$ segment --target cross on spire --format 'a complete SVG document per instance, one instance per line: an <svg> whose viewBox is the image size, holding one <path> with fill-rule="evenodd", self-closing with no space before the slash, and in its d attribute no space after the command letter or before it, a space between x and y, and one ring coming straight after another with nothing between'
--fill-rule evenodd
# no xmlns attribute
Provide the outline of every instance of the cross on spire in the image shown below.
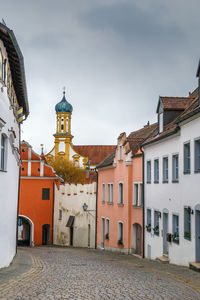
<svg viewBox="0 0 200 300"><path fill-rule="evenodd" d="M64 85L63 90L63 96L65 96L66 87Z"/></svg>

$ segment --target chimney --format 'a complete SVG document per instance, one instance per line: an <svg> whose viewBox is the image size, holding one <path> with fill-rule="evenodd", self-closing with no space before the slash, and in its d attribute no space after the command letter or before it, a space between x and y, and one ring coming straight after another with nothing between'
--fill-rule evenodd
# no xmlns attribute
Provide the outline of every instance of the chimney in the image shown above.
<svg viewBox="0 0 200 300"><path fill-rule="evenodd" d="M198 77L198 103L200 107L200 61L199 59L198 69L197 70L196 77Z"/></svg>

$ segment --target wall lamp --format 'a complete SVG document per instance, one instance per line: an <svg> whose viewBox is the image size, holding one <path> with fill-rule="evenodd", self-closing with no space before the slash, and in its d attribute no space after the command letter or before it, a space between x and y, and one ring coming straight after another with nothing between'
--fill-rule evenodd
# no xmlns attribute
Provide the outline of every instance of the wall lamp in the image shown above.
<svg viewBox="0 0 200 300"><path fill-rule="evenodd" d="M85 202L82 207L85 212L94 211L96 210L88 210L88 206Z"/></svg>

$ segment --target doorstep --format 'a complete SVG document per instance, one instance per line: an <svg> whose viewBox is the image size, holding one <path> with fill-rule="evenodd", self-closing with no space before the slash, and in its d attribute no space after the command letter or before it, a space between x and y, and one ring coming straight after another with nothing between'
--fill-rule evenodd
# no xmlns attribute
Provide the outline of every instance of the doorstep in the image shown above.
<svg viewBox="0 0 200 300"><path fill-rule="evenodd" d="M163 256L158 257L155 259L163 263L169 263L169 259L167 255L163 255Z"/></svg>
<svg viewBox="0 0 200 300"><path fill-rule="evenodd" d="M200 262L189 262L189 268L197 272L200 272Z"/></svg>

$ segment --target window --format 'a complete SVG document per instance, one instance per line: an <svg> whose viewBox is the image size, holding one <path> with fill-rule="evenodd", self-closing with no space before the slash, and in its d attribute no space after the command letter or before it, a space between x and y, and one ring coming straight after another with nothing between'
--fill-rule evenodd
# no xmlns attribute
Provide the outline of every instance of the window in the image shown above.
<svg viewBox="0 0 200 300"><path fill-rule="evenodd" d="M6 141L7 139L5 135L3 133L1 136L1 170L5 171L6 169Z"/></svg>
<svg viewBox="0 0 200 300"><path fill-rule="evenodd" d="M123 245L123 224L124 223L120 222L118 224L118 245Z"/></svg>
<svg viewBox="0 0 200 300"><path fill-rule="evenodd" d="M50 189L48 188L43 188L42 191L42 200L49 200L50 198Z"/></svg>
<svg viewBox="0 0 200 300"><path fill-rule="evenodd" d="M159 160L157 159L155 160L154 161L154 182L157 183L159 182Z"/></svg>
<svg viewBox="0 0 200 300"><path fill-rule="evenodd" d="M119 183L119 193L118 204L123 204L123 183Z"/></svg>
<svg viewBox="0 0 200 300"><path fill-rule="evenodd" d="M109 237L109 219L106 219L106 235L105 237L108 241Z"/></svg>
<svg viewBox="0 0 200 300"><path fill-rule="evenodd" d="M0 79L3 80L3 56L1 50L0 51Z"/></svg>
<svg viewBox="0 0 200 300"><path fill-rule="evenodd" d="M159 220L160 212L158 211L154 211L154 226L153 230L155 235L159 235Z"/></svg>
<svg viewBox="0 0 200 300"><path fill-rule="evenodd" d="M59 209L59 218L57 219L62 220L62 211L63 210Z"/></svg>
<svg viewBox="0 0 200 300"><path fill-rule="evenodd" d="M108 203L113 203L113 184L109 183L111 184L108 184Z"/></svg>
<svg viewBox="0 0 200 300"><path fill-rule="evenodd" d="M105 184L102 184L102 202L105 202Z"/></svg>
<svg viewBox="0 0 200 300"><path fill-rule="evenodd" d="M184 210L184 238L190 240L191 240L191 211L190 207L185 207Z"/></svg>
<svg viewBox="0 0 200 300"><path fill-rule="evenodd" d="M172 157L172 182L178 182L179 178L179 167L178 154L174 155Z"/></svg>
<svg viewBox="0 0 200 300"><path fill-rule="evenodd" d="M195 170L196 172L200 172L200 139L198 140L196 140L195 143Z"/></svg>
<svg viewBox="0 0 200 300"><path fill-rule="evenodd" d="M159 127L159 132L160 134L163 130L163 113L161 113L158 115Z"/></svg>
<svg viewBox="0 0 200 300"><path fill-rule="evenodd" d="M151 232L151 209L147 209L147 223L146 227L147 231Z"/></svg>
<svg viewBox="0 0 200 300"><path fill-rule="evenodd" d="M184 173L190 173L190 143L186 143L188 144L184 144Z"/></svg>
<svg viewBox="0 0 200 300"><path fill-rule="evenodd" d="M142 183L134 183L133 186L133 205L136 206L142 206L143 202L142 200L144 199L142 199L143 191L143 187Z"/></svg>
<svg viewBox="0 0 200 300"><path fill-rule="evenodd" d="M147 161L147 183L151 183L151 161Z"/></svg>
<svg viewBox="0 0 200 300"><path fill-rule="evenodd" d="M122 160L122 146L120 144L119 149L119 160Z"/></svg>
<svg viewBox="0 0 200 300"><path fill-rule="evenodd" d="M168 182L168 157L164 157L163 160L163 182Z"/></svg>
<svg viewBox="0 0 200 300"><path fill-rule="evenodd" d="M172 218L173 222L172 227L173 235L172 233L172 238L173 242L178 243L179 243L179 216L177 215L173 215Z"/></svg>

